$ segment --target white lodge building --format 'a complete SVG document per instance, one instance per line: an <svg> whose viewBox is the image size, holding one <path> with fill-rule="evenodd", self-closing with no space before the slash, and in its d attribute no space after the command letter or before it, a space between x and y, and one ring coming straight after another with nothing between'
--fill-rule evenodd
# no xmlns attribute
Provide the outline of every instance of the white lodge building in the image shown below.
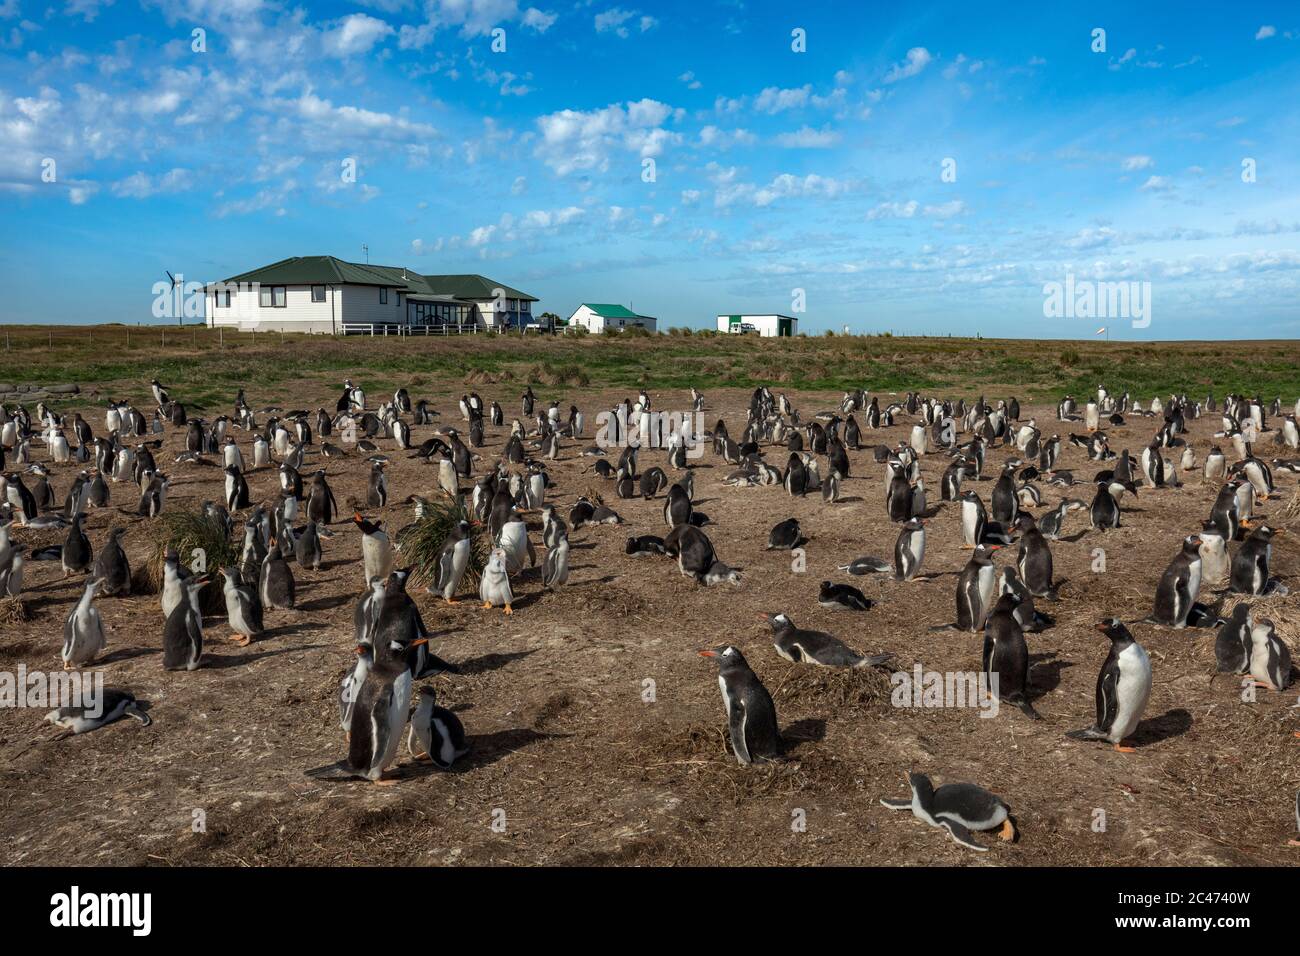
<svg viewBox="0 0 1300 956"><path fill-rule="evenodd" d="M506 329L537 328L540 321L531 314L535 297L477 274L422 275L404 268L351 263L327 255L291 258L205 286L206 324L245 330L345 334L350 333L401 334L413 331L426 332L502 331Z"/></svg>

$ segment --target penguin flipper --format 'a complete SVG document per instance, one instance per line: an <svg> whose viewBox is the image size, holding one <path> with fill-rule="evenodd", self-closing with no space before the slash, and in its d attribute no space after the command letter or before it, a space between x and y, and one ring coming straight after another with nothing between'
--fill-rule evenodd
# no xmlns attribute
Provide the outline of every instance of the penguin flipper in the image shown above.
<svg viewBox="0 0 1300 956"><path fill-rule="evenodd" d="M1090 727L1079 730L1070 731L1065 734L1067 738L1079 740L1103 740L1107 738L1106 732L1094 727Z"/></svg>
<svg viewBox="0 0 1300 956"><path fill-rule="evenodd" d="M981 852L987 852L988 848L975 841L969 829L951 818L941 817L939 821L939 826L947 831L955 842L970 849Z"/></svg>
<svg viewBox="0 0 1300 956"><path fill-rule="evenodd" d="M911 811L912 807L912 800L910 797L905 799L881 798L879 803L888 809L896 811Z"/></svg>
<svg viewBox="0 0 1300 956"><path fill-rule="evenodd" d="M884 653L865 658L855 666L860 667L876 667L884 664L893 659L895 655L892 653Z"/></svg>
<svg viewBox="0 0 1300 956"><path fill-rule="evenodd" d="M414 680L442 673L461 674L460 669L455 665L431 653L427 653L423 667L414 676Z"/></svg>
<svg viewBox="0 0 1300 956"><path fill-rule="evenodd" d="M152 725L152 719L147 713L134 704L130 704L124 709L124 714L137 720L145 727Z"/></svg>
<svg viewBox="0 0 1300 956"><path fill-rule="evenodd" d="M731 710L729 722L730 739L735 753L740 762L747 764L753 763L753 759L750 754L745 736L745 712L743 704L735 703Z"/></svg>
<svg viewBox="0 0 1300 956"><path fill-rule="evenodd" d="M1028 699L1023 698L1019 698L1010 701L1018 707L1030 718L1036 720L1041 720L1042 716L1035 710L1032 704Z"/></svg>

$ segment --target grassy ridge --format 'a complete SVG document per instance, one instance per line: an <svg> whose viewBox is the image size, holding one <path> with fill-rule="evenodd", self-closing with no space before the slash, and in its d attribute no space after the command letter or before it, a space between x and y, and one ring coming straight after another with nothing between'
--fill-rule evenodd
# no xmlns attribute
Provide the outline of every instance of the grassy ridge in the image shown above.
<svg viewBox="0 0 1300 956"><path fill-rule="evenodd" d="M13 384L77 383L98 388L101 395L147 400L147 382L155 377L182 391L194 408L229 404L237 386L258 382L283 383L298 378L355 379L368 389L383 390L413 379L458 382L485 380L552 385L668 388L753 387L761 383L785 388L839 390L858 386L885 392L913 389L943 394L1008 393L1032 401L1088 393L1103 381L1113 392L1126 389L1144 400L1182 390L1200 398L1208 390L1281 397L1289 405L1300 393L1300 349L1293 341L1116 343L870 336L813 337L775 340L750 336L696 335L557 337L488 336L385 338L236 333L199 328L98 326L74 327L5 326L0 331L0 381Z"/></svg>

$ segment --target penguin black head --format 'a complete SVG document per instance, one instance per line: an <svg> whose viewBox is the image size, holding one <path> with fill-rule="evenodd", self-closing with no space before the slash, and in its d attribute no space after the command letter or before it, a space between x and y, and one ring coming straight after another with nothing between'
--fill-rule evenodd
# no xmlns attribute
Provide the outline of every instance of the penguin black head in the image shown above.
<svg viewBox="0 0 1300 956"><path fill-rule="evenodd" d="M789 617L783 612L775 614L760 612L760 616L771 626L774 631L779 631L788 628L793 628L793 623ZM830 582L823 582L823 588L829 585Z"/></svg>
<svg viewBox="0 0 1300 956"><path fill-rule="evenodd" d="M1121 620L1117 618L1108 618L1103 620L1096 625L1096 629L1107 636L1113 643L1117 643L1134 640L1131 633Z"/></svg>
<svg viewBox="0 0 1300 956"><path fill-rule="evenodd" d="M712 649L699 651L700 656L716 659L720 669L724 670L734 667L749 667L741 651L733 645L720 645Z"/></svg>

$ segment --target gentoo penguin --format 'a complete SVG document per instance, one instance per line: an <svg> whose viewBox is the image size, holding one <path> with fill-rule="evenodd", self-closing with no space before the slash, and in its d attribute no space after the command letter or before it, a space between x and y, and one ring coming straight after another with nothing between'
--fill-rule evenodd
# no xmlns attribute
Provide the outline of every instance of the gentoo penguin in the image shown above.
<svg viewBox="0 0 1300 956"><path fill-rule="evenodd" d="M1265 593L1269 583L1269 566L1271 554L1271 543L1274 536L1279 531L1264 523L1254 530L1245 540L1232 561L1229 591L1257 596Z"/></svg>
<svg viewBox="0 0 1300 956"><path fill-rule="evenodd" d="M857 588L847 584L834 584L829 581L821 581L818 602L820 606L834 610L868 611L873 603Z"/></svg>
<svg viewBox="0 0 1300 956"><path fill-rule="evenodd" d="M1215 639L1216 673L1243 674L1249 670L1253 643L1252 632L1254 625L1250 613L1250 604L1243 601L1234 606L1231 617L1220 627Z"/></svg>
<svg viewBox="0 0 1300 956"><path fill-rule="evenodd" d="M295 583L290 568L281 551L272 539L272 544L262 562L259 575L259 596L264 608L291 609L295 606Z"/></svg>
<svg viewBox="0 0 1300 956"><path fill-rule="evenodd" d="M1045 513L1037 520L1038 528L1044 538L1051 540L1059 540L1066 516L1071 512L1085 510L1089 507L1087 503L1078 499L1063 499L1054 510Z"/></svg>
<svg viewBox="0 0 1300 956"><path fill-rule="evenodd" d="M1242 526L1237 495L1238 482L1230 481L1224 485L1218 494L1212 508L1210 520L1218 529L1225 543L1236 540Z"/></svg>
<svg viewBox="0 0 1300 956"><path fill-rule="evenodd" d="M729 736L732 749L739 763L747 765L757 761L768 761L779 757L781 743L775 708L770 694L749 666L739 649L730 644L713 649L699 651L700 655L715 659L719 668L718 680L728 720Z"/></svg>
<svg viewBox="0 0 1300 956"><path fill-rule="evenodd" d="M789 518L777 524L770 532L766 550L791 550L799 546L802 540L799 524L797 518Z"/></svg>
<svg viewBox="0 0 1300 956"><path fill-rule="evenodd" d="M1205 478L1212 480L1220 480L1226 477L1227 471L1226 458L1220 446L1216 445L1211 448L1206 457L1203 474Z"/></svg>
<svg viewBox="0 0 1300 956"><path fill-rule="evenodd" d="M127 556L120 543L120 538L126 529L122 527L115 527L109 530L108 537L95 562L93 576L101 581L101 593L107 596L128 596L131 591L131 573Z"/></svg>
<svg viewBox="0 0 1300 956"><path fill-rule="evenodd" d="M625 554L635 557L653 554L667 554L664 539L656 536L647 535L636 537L629 537L626 542L625 549Z"/></svg>
<svg viewBox="0 0 1300 956"><path fill-rule="evenodd" d="M94 556L90 541L82 527L85 515L79 513L74 516L62 549L61 561L65 579L72 572L85 573L90 569Z"/></svg>
<svg viewBox="0 0 1300 956"><path fill-rule="evenodd" d="M690 523L692 507L689 494L680 482L670 487L665 502L663 511L665 523L671 528Z"/></svg>
<svg viewBox="0 0 1300 956"><path fill-rule="evenodd" d="M322 550L316 522L309 520L294 536L294 556L300 568L315 570L319 570L322 558Z"/></svg>
<svg viewBox="0 0 1300 956"><path fill-rule="evenodd" d="M374 645L357 645L358 655L369 654L371 659L350 708L347 757L340 763L308 771L309 776L326 779L362 777L382 786L396 782L384 778L385 771L395 761L404 726L407 722L413 681L409 664L410 644L424 644L423 637L409 644L377 636Z"/></svg>
<svg viewBox="0 0 1300 956"><path fill-rule="evenodd" d="M238 468L227 466L224 470L225 476L225 497L224 502L227 509L232 512L248 508L251 502L247 483L243 475Z"/></svg>
<svg viewBox="0 0 1300 956"><path fill-rule="evenodd" d="M1015 481L1015 471L1022 463L1017 459L1010 459L1004 466L1001 473L994 486L991 499L991 511L992 519L1007 528L1014 527L1019 513L1019 501Z"/></svg>
<svg viewBox="0 0 1300 956"><path fill-rule="evenodd" d="M549 547L546 553L543 565L543 583L545 587L553 589L567 583L569 572L569 551L570 547L567 535L561 530L553 545Z"/></svg>
<svg viewBox="0 0 1300 956"><path fill-rule="evenodd" d="M369 477L367 495L367 506L371 508L381 508L386 505L388 498L388 482L384 470L383 462L376 461L372 463Z"/></svg>
<svg viewBox="0 0 1300 956"><path fill-rule="evenodd" d="M354 513L353 521L362 533L363 574L366 583L377 577L387 580L395 561L395 555L389 536L382 528L383 521L369 521L359 513Z"/></svg>
<svg viewBox="0 0 1300 956"><path fill-rule="evenodd" d="M420 689L419 701L411 717L407 743L409 752L417 759L430 759L439 769L450 770L455 761L468 754L470 749L462 723L453 712L436 704L436 691L431 687L425 686ZM423 753L415 753L414 743L417 739Z"/></svg>
<svg viewBox="0 0 1300 956"><path fill-rule="evenodd" d="M451 530L439 556L435 582L429 593L440 594L448 604L455 604L454 595L458 589L469 564L473 546L470 523L461 519Z"/></svg>
<svg viewBox="0 0 1300 956"><path fill-rule="evenodd" d="M1273 621L1261 618L1251 629L1251 639L1252 645L1249 664L1251 674L1257 686L1278 691L1285 690L1291 683L1292 658L1289 648L1276 634Z"/></svg>
<svg viewBox="0 0 1300 956"><path fill-rule="evenodd" d="M837 638L825 632L798 629L786 614L762 614L772 628L775 648L780 656L791 662L834 667L861 667L878 666L893 657L892 653L866 657L855 652Z"/></svg>
<svg viewBox="0 0 1300 956"><path fill-rule="evenodd" d="M166 670L195 670L200 664L203 647L202 615L199 598L200 592L210 579L205 576L184 581L185 598L168 616L164 625L163 644L163 665Z"/></svg>
<svg viewBox="0 0 1300 956"><path fill-rule="evenodd" d="M104 648L106 641L103 625L98 611L93 605L96 593L102 582L96 577L92 577L87 583L80 599L64 623L61 656L65 670L89 664Z"/></svg>
<svg viewBox="0 0 1300 956"><path fill-rule="evenodd" d="M910 799L881 799L881 804L890 810L911 811L915 817L932 826L946 830L955 843L985 853L988 848L976 842L971 833L996 830L1003 841L1014 842L1018 835L1006 803L990 792L976 785L967 783L945 784L936 790L928 776L916 772L905 775L912 792Z"/></svg>
<svg viewBox="0 0 1300 956"><path fill-rule="evenodd" d="M1210 521L1205 521L1200 534L1200 553L1202 560L1202 580L1216 584L1224 583L1229 571L1228 553L1225 539L1217 525Z"/></svg>
<svg viewBox="0 0 1300 956"><path fill-rule="evenodd" d="M82 704L66 706L49 711L45 716L45 720L63 729L63 733L54 739L63 739L69 736L93 731L128 715L146 727L153 723L147 713L139 707L136 697L128 691L114 688L105 688L93 707Z"/></svg>
<svg viewBox="0 0 1300 956"><path fill-rule="evenodd" d="M499 547L493 550L481 575L479 592L483 608L503 607L506 615L513 614L512 605L514 598L506 568L507 554Z"/></svg>
<svg viewBox="0 0 1300 956"><path fill-rule="evenodd" d="M1152 621L1179 629L1187 627L1199 590L1202 577L1199 534L1185 537L1180 552L1170 563L1157 586Z"/></svg>
<svg viewBox="0 0 1300 956"><path fill-rule="evenodd" d="M1050 547L1040 531L1033 516L1027 513L1021 513L1016 521L1021 533L1016 563L1022 581L1034 597L1046 597L1055 601L1056 592L1053 586L1053 561Z"/></svg>
<svg viewBox="0 0 1300 956"><path fill-rule="evenodd" d="M1119 506L1119 497L1125 491L1131 491L1136 497L1137 493L1136 486L1131 482L1123 482L1112 480L1097 481L1097 490L1090 508L1090 517L1091 527L1098 530L1104 530L1120 527L1121 517L1121 510Z"/></svg>
<svg viewBox="0 0 1300 956"><path fill-rule="evenodd" d="M994 545L978 545L974 551L969 561L959 576L956 594L956 629L973 632L982 630L993 607L997 572L992 560L993 553L1000 546Z"/></svg>
<svg viewBox="0 0 1300 956"><path fill-rule="evenodd" d="M960 495L961 508L962 548L974 549L983 542L987 523L987 515L981 499L975 491L967 491Z"/></svg>
<svg viewBox="0 0 1300 956"><path fill-rule="evenodd" d="M256 590L251 586L243 584L239 570L232 566L220 570L224 578L223 589L228 621L233 632L232 640L241 646L247 646L263 629L263 605Z"/></svg>
<svg viewBox="0 0 1300 956"><path fill-rule="evenodd" d="M1148 654L1119 619L1111 618L1098 624L1096 628L1111 640L1110 651L1100 671L1096 687L1096 722L1092 727L1067 733L1067 737L1082 740L1105 740L1111 742L1118 752L1135 752L1132 747L1124 746L1123 742L1137 727L1150 696L1152 685L1152 670Z"/></svg>
<svg viewBox="0 0 1300 956"><path fill-rule="evenodd" d="M185 584L192 575L188 568L181 564L177 553L174 548L169 547L165 553L163 568L163 584L160 597L164 619L170 616L171 612L185 599Z"/></svg>
<svg viewBox="0 0 1300 956"><path fill-rule="evenodd" d="M802 496L806 493L808 481L807 472L803 460L799 454L792 452L789 457L787 464L787 469L783 483L788 493L792 496Z"/></svg>
<svg viewBox="0 0 1300 956"><path fill-rule="evenodd" d="M926 534L924 527L925 521L914 516L902 528L896 541L894 552L894 568L897 579L904 581L911 581L919 570L924 557Z"/></svg>
<svg viewBox="0 0 1300 956"><path fill-rule="evenodd" d="M1028 694L1029 656L1022 629L1014 614L1020 599L1013 593L1005 593L999 598L985 624L982 660L982 669L987 677L990 690L999 700L1016 704L1028 717L1040 719L1030 702Z"/></svg>
<svg viewBox="0 0 1300 956"><path fill-rule="evenodd" d="M309 520L325 525L331 524L337 513L337 503L331 490L326 480L324 470L317 470L312 477L312 483L307 502L307 516Z"/></svg>
<svg viewBox="0 0 1300 956"><path fill-rule="evenodd" d="M528 534L528 528L522 517L517 512L511 512L502 525L497 540L497 546L504 551L507 557L507 573L516 574L523 569L525 558L530 568L536 565L536 554Z"/></svg>

